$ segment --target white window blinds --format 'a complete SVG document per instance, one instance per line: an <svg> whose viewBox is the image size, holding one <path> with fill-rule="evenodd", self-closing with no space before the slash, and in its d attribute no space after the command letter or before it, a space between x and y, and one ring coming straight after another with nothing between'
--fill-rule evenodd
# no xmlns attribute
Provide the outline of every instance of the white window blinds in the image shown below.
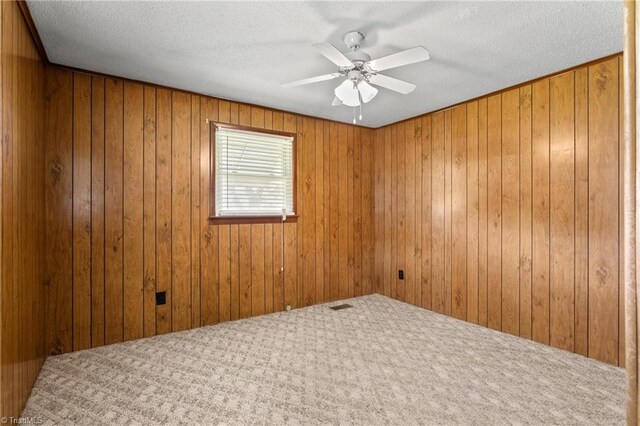
<svg viewBox="0 0 640 426"><path fill-rule="evenodd" d="M294 215L293 190L293 138L287 136L221 127L217 127L215 133L215 216L220 217L247 216L281 216L284 208L287 215Z"/></svg>

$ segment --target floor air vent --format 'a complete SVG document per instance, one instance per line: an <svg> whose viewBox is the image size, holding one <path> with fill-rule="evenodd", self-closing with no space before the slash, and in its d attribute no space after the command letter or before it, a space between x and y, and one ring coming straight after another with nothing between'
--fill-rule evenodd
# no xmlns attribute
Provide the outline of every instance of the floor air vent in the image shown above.
<svg viewBox="0 0 640 426"><path fill-rule="evenodd" d="M343 304L339 305L330 307L330 309L335 310L341 310L349 308L351 308L354 306L347 304Z"/></svg>

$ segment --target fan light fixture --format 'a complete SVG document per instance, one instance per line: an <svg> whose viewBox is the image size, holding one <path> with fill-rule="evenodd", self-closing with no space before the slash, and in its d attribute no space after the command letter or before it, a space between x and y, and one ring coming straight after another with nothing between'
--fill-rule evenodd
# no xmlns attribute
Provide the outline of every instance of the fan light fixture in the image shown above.
<svg viewBox="0 0 640 426"><path fill-rule="evenodd" d="M364 80L352 79L347 79L334 90L335 96L332 106L343 104L354 108L353 115L353 124L356 124L355 112L355 108L359 106L360 107L359 120L362 120L362 103L367 103L373 99L379 91Z"/></svg>
<svg viewBox="0 0 640 426"><path fill-rule="evenodd" d="M359 81L346 80L334 90L335 96L340 100L342 104L353 107L360 106L362 100L362 103L368 103L377 95L378 90L363 80Z"/></svg>
<svg viewBox="0 0 640 426"><path fill-rule="evenodd" d="M361 96L363 103L367 103L373 99L378 93L378 90L365 81L364 80L359 82L357 86Z"/></svg>
<svg viewBox="0 0 640 426"><path fill-rule="evenodd" d="M334 91L335 97L331 106L346 105L354 108L353 124L356 124L355 113L355 108L360 107L360 120L362 120L362 104L370 102L379 92L372 84L403 94L407 94L413 91L416 86L410 83L380 74L380 71L425 61L430 59L428 51L422 47L416 47L377 59L371 60L370 56L363 52L358 50L364 37L359 31L350 31L343 36L343 40L351 51L344 54L329 43L317 43L312 46L338 67L337 72L281 84L281 87L293 87L343 77L347 78Z"/></svg>
<svg viewBox="0 0 640 426"><path fill-rule="evenodd" d="M360 105L359 93L356 87L357 83L350 80L346 80L334 90L335 95L343 104L348 106L355 107Z"/></svg>

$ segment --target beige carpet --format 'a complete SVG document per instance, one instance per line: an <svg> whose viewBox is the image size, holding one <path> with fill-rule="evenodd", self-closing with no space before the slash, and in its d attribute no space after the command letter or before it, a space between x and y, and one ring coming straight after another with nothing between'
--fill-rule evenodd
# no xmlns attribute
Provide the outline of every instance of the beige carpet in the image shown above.
<svg viewBox="0 0 640 426"><path fill-rule="evenodd" d="M625 375L623 369L426 311L379 295L348 299L353 308L337 311L328 308L338 302L72 353L47 359L22 416L41 418L45 424L225 424L234 425L263 424L355 424L359 425L460 424L624 424Z"/></svg>

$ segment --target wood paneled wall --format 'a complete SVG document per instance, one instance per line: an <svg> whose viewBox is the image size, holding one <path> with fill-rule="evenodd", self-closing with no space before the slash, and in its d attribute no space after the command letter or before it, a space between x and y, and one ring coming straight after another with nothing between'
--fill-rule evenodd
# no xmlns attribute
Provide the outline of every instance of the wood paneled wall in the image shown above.
<svg viewBox="0 0 640 426"><path fill-rule="evenodd" d="M615 364L624 363L623 301L620 267L620 207L621 57L617 56L506 91L376 130L374 135L375 225L374 291L451 316ZM404 270L405 280L398 280L399 269Z"/></svg>
<svg viewBox="0 0 640 426"><path fill-rule="evenodd" d="M42 364L45 353L44 311L45 307L45 219L44 186L45 154L44 127L44 66L17 3L13 1L2 1L0 5L0 110L1 117L0 184L0 363L0 417L19 416Z"/></svg>
<svg viewBox="0 0 640 426"><path fill-rule="evenodd" d="M48 72L47 132L48 136L47 205L49 296L47 314L48 353L55 354L283 310L287 304L296 307L370 293L373 267L373 161L372 130L126 81L51 67ZM215 225L207 223L209 188L209 126L204 119L297 133L298 223L279 224ZM167 291L167 304L155 307L155 291Z"/></svg>
<svg viewBox="0 0 640 426"><path fill-rule="evenodd" d="M448 315L615 364L624 364L623 302L620 281L620 166L621 97L620 56L616 56L444 110L373 130L133 82L52 67L47 74L47 180L48 274L47 329L48 353L60 353L236 319L358 295L378 292ZM297 132L298 222L282 224L212 225L207 222L209 187L209 126L204 119ZM167 305L155 306L155 291L167 291ZM405 280L398 280L398 269L404 270Z"/></svg>

